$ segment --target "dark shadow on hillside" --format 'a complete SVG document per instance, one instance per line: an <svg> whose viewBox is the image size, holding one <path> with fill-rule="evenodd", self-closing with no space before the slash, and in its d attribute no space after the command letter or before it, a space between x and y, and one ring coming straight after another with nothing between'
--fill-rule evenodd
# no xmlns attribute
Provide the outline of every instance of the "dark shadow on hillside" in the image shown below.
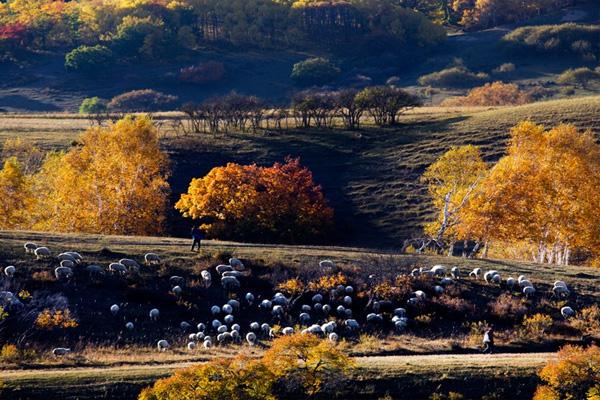
<svg viewBox="0 0 600 400"><path fill-rule="evenodd" d="M24 96L20 95L8 95L0 97L0 108L13 109L24 109L32 111L40 112L61 111L61 107L58 107L54 104L41 101Z"/></svg>

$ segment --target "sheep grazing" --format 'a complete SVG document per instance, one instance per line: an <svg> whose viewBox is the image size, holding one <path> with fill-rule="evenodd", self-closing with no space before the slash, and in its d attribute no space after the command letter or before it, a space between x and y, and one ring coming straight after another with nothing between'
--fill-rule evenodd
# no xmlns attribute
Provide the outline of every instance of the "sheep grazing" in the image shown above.
<svg viewBox="0 0 600 400"><path fill-rule="evenodd" d="M498 274L496 274L492 276L491 281L492 283L499 284L501 283L501 276Z"/></svg>
<svg viewBox="0 0 600 400"><path fill-rule="evenodd" d="M414 292L415 297L419 300L424 300L426 299L426 295L423 291L419 290L418 290Z"/></svg>
<svg viewBox="0 0 600 400"><path fill-rule="evenodd" d="M371 313L369 313L366 317L367 322L372 323L378 323L383 321L383 317L379 314Z"/></svg>
<svg viewBox="0 0 600 400"><path fill-rule="evenodd" d="M525 286L522 290L523 293L526 297L530 297L534 295L535 293L535 288L532 286Z"/></svg>
<svg viewBox="0 0 600 400"><path fill-rule="evenodd" d="M127 273L127 271L128 271L126 266L120 263L110 263L108 269L111 273L115 273L121 275L123 275Z"/></svg>
<svg viewBox="0 0 600 400"><path fill-rule="evenodd" d="M255 299L254 295L251 293L246 293L245 297L246 301L249 305L252 305Z"/></svg>
<svg viewBox="0 0 600 400"><path fill-rule="evenodd" d="M339 340L339 337L337 333L333 332L331 332L328 336L329 341L335 343Z"/></svg>
<svg viewBox="0 0 600 400"><path fill-rule="evenodd" d="M153 253L146 253L144 257L145 263L148 265L153 265L160 264L160 258L157 254Z"/></svg>
<svg viewBox="0 0 600 400"><path fill-rule="evenodd" d="M260 326L258 322L252 322L250 325L250 330L254 331L258 331L260 330Z"/></svg>
<svg viewBox="0 0 600 400"><path fill-rule="evenodd" d="M574 316L575 314L575 312L571 307L567 306L563 306L560 311L562 316L566 319Z"/></svg>
<svg viewBox="0 0 600 400"><path fill-rule="evenodd" d="M186 331L190 329L191 328L191 324L185 321L182 321L180 324L180 328L184 331Z"/></svg>
<svg viewBox="0 0 600 400"><path fill-rule="evenodd" d="M323 300L323 296L320 294L314 294L316 295L312 296L311 301L314 303L321 303Z"/></svg>
<svg viewBox="0 0 600 400"><path fill-rule="evenodd" d="M73 271L71 268L67 267L57 267L54 272L55 272L55 276L57 280L61 280L65 279L67 280L72 278L73 276Z"/></svg>
<svg viewBox="0 0 600 400"><path fill-rule="evenodd" d="M222 323L217 319L216 319L211 322L211 327L212 325L213 329L217 329L222 326Z"/></svg>
<svg viewBox="0 0 600 400"><path fill-rule="evenodd" d="M132 331L134 328L134 324L131 322L127 322L125 325L126 329L130 331Z"/></svg>
<svg viewBox="0 0 600 400"><path fill-rule="evenodd" d="M234 271L234 268L230 265L220 264L222 265L217 265L215 268L217 272L219 275L223 275L225 272L229 272Z"/></svg>
<svg viewBox="0 0 600 400"><path fill-rule="evenodd" d="M105 274L104 270L101 266L95 265L89 265L85 268L91 277L96 276L100 276Z"/></svg>
<svg viewBox="0 0 600 400"><path fill-rule="evenodd" d="M459 279L460 277L460 271L458 267L452 267L451 270L451 276L455 279Z"/></svg>
<svg viewBox="0 0 600 400"><path fill-rule="evenodd" d="M479 279L482 273L482 269L480 268L475 268L469 273L469 277L472 277L476 279Z"/></svg>
<svg viewBox="0 0 600 400"><path fill-rule="evenodd" d="M210 338L206 338L203 343L203 347L207 349L211 348L212 346L212 340L211 342Z"/></svg>
<svg viewBox="0 0 600 400"><path fill-rule="evenodd" d="M162 339L157 342L157 349L160 351L166 351L170 346L169 342L166 340Z"/></svg>
<svg viewBox="0 0 600 400"><path fill-rule="evenodd" d="M15 267L11 265L12 266L6 266L8 267L4 268L4 273L7 277L12 278L16 272L16 268Z"/></svg>
<svg viewBox="0 0 600 400"><path fill-rule="evenodd" d="M182 294L183 290L180 286L176 286L172 288L171 291L175 296L180 297Z"/></svg>
<svg viewBox="0 0 600 400"><path fill-rule="evenodd" d="M71 251L63 253L69 255L70 255L75 261L77 264L81 263L83 260L83 258L80 253Z"/></svg>
<svg viewBox="0 0 600 400"><path fill-rule="evenodd" d="M513 289L516 284L516 280L512 277L508 277L510 278L507 278L506 283L507 287L511 290Z"/></svg>
<svg viewBox="0 0 600 400"><path fill-rule="evenodd" d="M354 288L351 286L346 286L344 290L347 295L350 295L354 293Z"/></svg>
<svg viewBox="0 0 600 400"><path fill-rule="evenodd" d="M209 271L205 270L204 270L202 271L201 272L201 277L203 282L203 286L206 288L210 287L212 283L212 277Z"/></svg>
<svg viewBox="0 0 600 400"><path fill-rule="evenodd" d="M330 321L322 325L321 326L322 330L326 333L330 333L334 331L336 329L337 325L335 322L336 321Z"/></svg>
<svg viewBox="0 0 600 400"><path fill-rule="evenodd" d="M197 344L193 341L189 341L187 345L187 349L190 351L192 351L196 350L197 346Z"/></svg>
<svg viewBox="0 0 600 400"><path fill-rule="evenodd" d="M215 305L211 307L211 311L212 315L218 315L221 311L220 307Z"/></svg>
<svg viewBox="0 0 600 400"><path fill-rule="evenodd" d="M62 267L73 268L75 267L75 263L73 261L69 260L63 260L60 262L60 266Z"/></svg>
<svg viewBox="0 0 600 400"><path fill-rule="evenodd" d="M453 283L454 282L453 279L448 277L445 277L441 279L440 284L442 286L446 286Z"/></svg>
<svg viewBox="0 0 600 400"><path fill-rule="evenodd" d="M229 291L233 290L238 289L241 287L240 283L236 277L229 276L225 276L221 278L221 283L224 289L228 290Z"/></svg>
<svg viewBox="0 0 600 400"><path fill-rule="evenodd" d="M61 357L66 355L70 353L72 349L68 348L64 348L60 347L59 348L55 348L52 350L52 354L56 357Z"/></svg>
<svg viewBox="0 0 600 400"><path fill-rule="evenodd" d="M309 313L304 312L299 315L299 321L303 324L307 324L310 320L311 318Z"/></svg>
<svg viewBox="0 0 600 400"><path fill-rule="evenodd" d="M270 310L272 307L272 302L266 299L262 301L259 307L266 310Z"/></svg>
<svg viewBox="0 0 600 400"><path fill-rule="evenodd" d="M222 274L223 277L229 277L229 276L238 278L244 276L241 271L227 271Z"/></svg>
<svg viewBox="0 0 600 400"><path fill-rule="evenodd" d="M231 327L232 331L239 331L237 332L241 331L241 326L238 324L233 324Z"/></svg>
<svg viewBox="0 0 600 400"><path fill-rule="evenodd" d="M571 294L570 293L569 289L565 286L564 286L558 285L560 286L554 286L552 290L554 296L558 297L559 298L565 296L563 297L567 297Z"/></svg>
<svg viewBox="0 0 600 400"><path fill-rule="evenodd" d="M273 316L280 316L284 314L284 310L282 306L278 305L277 305L272 308L272 312Z"/></svg>
<svg viewBox="0 0 600 400"><path fill-rule="evenodd" d="M195 340L199 341L203 341L205 337L205 334L202 332L197 332L195 335Z"/></svg>
<svg viewBox="0 0 600 400"><path fill-rule="evenodd" d="M444 293L444 288L442 286L436 285L433 289L436 294L440 295Z"/></svg>
<svg viewBox="0 0 600 400"><path fill-rule="evenodd" d="M233 324L234 320L234 316L230 314L229 314L224 317L224 322L228 325L229 325Z"/></svg>
<svg viewBox="0 0 600 400"><path fill-rule="evenodd" d="M400 317L404 317L406 314L406 309L402 308L398 308L394 309L394 315Z"/></svg>
<svg viewBox="0 0 600 400"><path fill-rule="evenodd" d="M110 308L110 310L113 315L117 315L119 313L120 309L120 308L117 304L113 304Z"/></svg>
<svg viewBox="0 0 600 400"><path fill-rule="evenodd" d="M233 308L233 310L239 310L241 305L239 301L235 299L231 299L229 300L228 300L227 304Z"/></svg>
<svg viewBox="0 0 600 400"><path fill-rule="evenodd" d="M325 259L327 260L321 260L319 263L319 267L325 269L335 269L335 263L331 260Z"/></svg>
<svg viewBox="0 0 600 400"><path fill-rule="evenodd" d="M303 333L308 333L317 335L321 335L324 333L320 325L316 324L314 324L312 325L303 331Z"/></svg>
<svg viewBox="0 0 600 400"><path fill-rule="evenodd" d="M24 246L25 252L28 254L34 254L35 250L39 247L34 243L32 242L28 242L24 244Z"/></svg>
<svg viewBox="0 0 600 400"><path fill-rule="evenodd" d="M328 315L331 311L331 306L328 304L326 304L322 306L322 312L326 315Z"/></svg>
<svg viewBox="0 0 600 400"><path fill-rule="evenodd" d="M65 252L58 255L57 258L60 262L64 261L68 261L73 263L74 265L77 261L77 259L71 254Z"/></svg>
<svg viewBox="0 0 600 400"><path fill-rule="evenodd" d="M227 314L231 314L233 311L233 307L231 305L227 304L226 304L221 307L223 313Z"/></svg>
<svg viewBox="0 0 600 400"><path fill-rule="evenodd" d="M255 333L254 332L250 332L246 334L246 340L248 343L248 344L252 346L256 344L257 337Z"/></svg>
<svg viewBox="0 0 600 400"><path fill-rule="evenodd" d="M525 275L521 275L517 278L517 282L520 284L522 281L526 280L526 276Z"/></svg>
<svg viewBox="0 0 600 400"><path fill-rule="evenodd" d="M412 270L410 274L411 277L415 278L419 276L420 276L420 270L416 268Z"/></svg>
<svg viewBox="0 0 600 400"><path fill-rule="evenodd" d="M401 331L405 330L408 325L408 321L407 318L403 317L395 317L391 320L394 324L395 328L397 331Z"/></svg>
<svg viewBox="0 0 600 400"><path fill-rule="evenodd" d="M344 303L348 306L350 306L352 303L352 298L349 296L345 296L343 300Z"/></svg>
<svg viewBox="0 0 600 400"><path fill-rule="evenodd" d="M553 286L561 286L567 288L567 286L565 282L560 280L558 280L554 282Z"/></svg>
<svg viewBox="0 0 600 400"><path fill-rule="evenodd" d="M285 306L287 305L289 301L288 300L282 293L276 293L274 297L272 299L272 303L276 305L280 305Z"/></svg>
<svg viewBox="0 0 600 400"><path fill-rule="evenodd" d="M153 321L157 321L160 315L160 313L158 309L154 308L150 310L149 315L150 319Z"/></svg>
<svg viewBox="0 0 600 400"><path fill-rule="evenodd" d="M204 332L206 329L206 327L204 323L201 323L197 324L197 330L201 332Z"/></svg>
<svg viewBox="0 0 600 400"><path fill-rule="evenodd" d="M245 267L244 265L239 259L235 258L230 258L228 261L230 266L239 271L241 271L245 269Z"/></svg>
<svg viewBox="0 0 600 400"><path fill-rule="evenodd" d="M486 283L490 283L492 282L492 278L496 275L498 275L498 271L494 270L490 270L484 274L484 279Z"/></svg>
<svg viewBox="0 0 600 400"><path fill-rule="evenodd" d="M134 260L132 259L124 258L119 260L119 263L127 267L130 271L135 272L139 272L140 268L140 265Z"/></svg>
<svg viewBox="0 0 600 400"><path fill-rule="evenodd" d="M294 332L294 328L290 327L287 327L283 328L282 331L281 331L283 335L292 335Z"/></svg>
<svg viewBox="0 0 600 400"><path fill-rule="evenodd" d="M50 250L46 247L39 247L34 250L34 253L37 259L43 259L48 258L52 255L51 254Z"/></svg>
<svg viewBox="0 0 600 400"><path fill-rule="evenodd" d="M438 276L444 276L446 273L446 267L441 265L436 265L432 267L430 271L433 275Z"/></svg>
<svg viewBox="0 0 600 400"><path fill-rule="evenodd" d="M522 280L518 282L521 288L523 288L533 286L531 282L529 280L525 279Z"/></svg>
<svg viewBox="0 0 600 400"><path fill-rule="evenodd" d="M260 328L263 333L267 334L270 330L271 328L269 324L265 323L263 323Z"/></svg>
<svg viewBox="0 0 600 400"><path fill-rule="evenodd" d="M354 319L348 319L344 321L344 325L350 330L358 330L360 327L359 323Z"/></svg>
<svg viewBox="0 0 600 400"><path fill-rule="evenodd" d="M309 312L313 309L312 308L310 305L304 304L301 307L301 311L304 312Z"/></svg>

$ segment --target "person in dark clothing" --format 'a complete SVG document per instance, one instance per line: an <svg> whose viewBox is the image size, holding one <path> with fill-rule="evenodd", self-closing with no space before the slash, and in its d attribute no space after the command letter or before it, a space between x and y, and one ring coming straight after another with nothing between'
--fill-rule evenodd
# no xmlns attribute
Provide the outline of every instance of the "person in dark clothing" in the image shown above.
<svg viewBox="0 0 600 400"><path fill-rule="evenodd" d="M198 251L199 252L200 251L201 243L202 237L203 239L203 234L200 228L195 226L193 226L191 231L191 235L193 240L191 248L191 251L194 251L194 249L197 245Z"/></svg>
<svg viewBox="0 0 600 400"><path fill-rule="evenodd" d="M483 353L490 353L490 355L493 351L494 343L493 330L490 326L484 331L483 342Z"/></svg>

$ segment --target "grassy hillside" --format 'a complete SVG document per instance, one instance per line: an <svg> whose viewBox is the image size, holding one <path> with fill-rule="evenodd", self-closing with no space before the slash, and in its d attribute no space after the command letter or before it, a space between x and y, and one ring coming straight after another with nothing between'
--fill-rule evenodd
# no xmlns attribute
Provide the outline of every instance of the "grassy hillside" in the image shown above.
<svg viewBox="0 0 600 400"><path fill-rule="evenodd" d="M341 130L291 129L280 132L260 133L237 133L176 137L169 128L169 121L164 122L161 129L164 133L163 146L173 160L173 173L171 183L175 198L186 189L191 178L204 175L212 168L230 162L267 164L282 160L287 155L300 156L303 163L313 171L317 182L321 184L336 213L338 233L330 238L330 243L374 247L398 247L404 239L418 232L422 223L431 215L425 188L417 181L424 168L451 146L469 143L481 146L487 160L494 161L503 153L509 129L521 120L527 119L550 126L560 123L573 123L581 129L588 129L600 134L600 121L595 117L600 111L600 96L535 103L518 107L490 108L422 108L405 115L398 126L391 128L377 128L369 126L359 132ZM67 114L33 115L0 115L0 142L10 137L18 136L35 143L47 150L67 147L89 123L80 117ZM187 235L188 227L174 215L171 233ZM159 120L168 117L175 118L175 114L155 116Z"/></svg>

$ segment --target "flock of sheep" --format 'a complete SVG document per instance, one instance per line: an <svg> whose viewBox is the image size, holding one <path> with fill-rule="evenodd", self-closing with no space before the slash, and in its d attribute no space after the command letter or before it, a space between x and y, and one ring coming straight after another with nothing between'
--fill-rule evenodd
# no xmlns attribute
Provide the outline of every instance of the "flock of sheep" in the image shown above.
<svg viewBox="0 0 600 400"><path fill-rule="evenodd" d="M342 336L357 335L364 327L375 326L389 320L398 333L404 331L409 323L407 309L383 299L373 301L362 323L355 318L352 307L355 302L355 290L353 286L340 285L332 290L314 293L299 308L291 303L291 299L280 292L269 298L261 298L250 292L236 299L232 298L222 305L215 304L208 307L213 320L194 324L183 320L178 326L185 335L188 350L194 350L201 346L205 348L233 343L241 343L244 339L251 346L257 345L262 340L268 340L280 335L290 335L300 328L302 333L316 334L336 343ZM214 267L214 275L208 270L201 271L202 285L206 288L213 286L213 276L218 277L222 288L228 294L242 290L243 277L248 276L244 264L238 258L230 258L228 263ZM467 277L477 280L483 278L489 285L505 285L510 292L517 289L527 297L535 296L536 288L523 274L517 278L508 277L504 282L497 270L483 272L481 268L474 268ZM410 274L413 278L426 275L437 280L432 290L434 295L439 295L463 275L457 266L448 270L446 266L436 265L429 269L421 268L412 270ZM84 267L91 277L109 273L119 276L140 271L141 265L133 259L124 258L116 262L110 263L106 269L99 265L88 265ZM63 252L55 258L59 263L54 272L57 280L68 282L73 276L73 268L82 267L83 258L78 252ZM168 280L171 294L180 298L186 289L186 279L180 276L170 276ZM40 247L27 242L24 246L27 253L33 254L39 259L52 259L51 252L47 247ZM246 316L249 309L262 318L251 322L245 328L236 322L242 310ZM2 291L0 295L0 306L17 306L20 300L10 292ZM568 297L570 292L564 281L556 281L551 292L558 298ZM407 301L407 307L416 306L427 299L428 294L417 289ZM160 264L160 256L149 252L144 258L146 265ZM162 338L155 343L159 351L166 351L172 346L166 339ZM157 322L161 315L158 308L151 308L147 315L151 321ZM125 313L118 304L112 304L107 312L115 316ZM564 318L575 316L575 311L568 305L560 310ZM331 260L322 260L319 265L324 271L336 266ZM63 356L70 352L69 348L60 347L53 350L54 356ZM3 273L11 279L17 271L14 266L6 266ZM133 321L126 321L125 328L129 331L136 329ZM283 327L277 333L274 328L275 324Z"/></svg>

